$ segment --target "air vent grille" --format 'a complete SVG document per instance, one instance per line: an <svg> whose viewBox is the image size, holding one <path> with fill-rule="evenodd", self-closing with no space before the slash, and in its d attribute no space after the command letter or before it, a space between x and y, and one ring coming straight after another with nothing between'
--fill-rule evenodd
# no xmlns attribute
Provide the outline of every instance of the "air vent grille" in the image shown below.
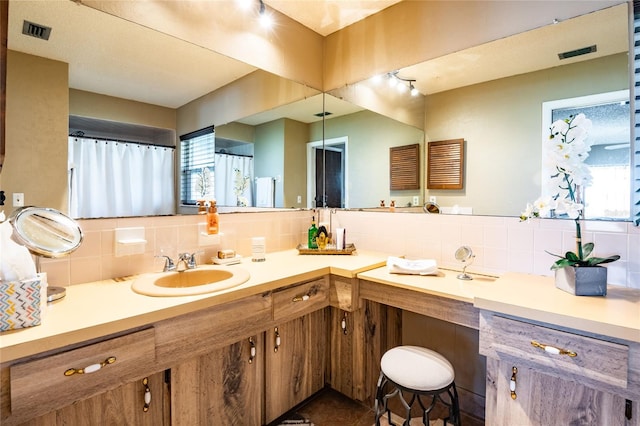
<svg viewBox="0 0 640 426"><path fill-rule="evenodd" d="M561 60L570 58L587 54L592 53L597 51L597 46L595 45L591 45L593 46L590 46L561 53L558 54L559 59Z"/></svg>
<svg viewBox="0 0 640 426"><path fill-rule="evenodd" d="M51 27L49 27L31 22L24 20L23 23L23 27L22 34L30 36L40 39L44 40L48 40L50 36L51 32Z"/></svg>

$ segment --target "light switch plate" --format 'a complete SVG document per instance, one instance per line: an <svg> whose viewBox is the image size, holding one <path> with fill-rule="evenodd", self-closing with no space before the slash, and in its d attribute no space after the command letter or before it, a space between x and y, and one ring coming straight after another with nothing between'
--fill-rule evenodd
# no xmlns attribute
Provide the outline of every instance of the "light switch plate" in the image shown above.
<svg viewBox="0 0 640 426"><path fill-rule="evenodd" d="M20 207L24 206L24 193L13 193L13 207Z"/></svg>

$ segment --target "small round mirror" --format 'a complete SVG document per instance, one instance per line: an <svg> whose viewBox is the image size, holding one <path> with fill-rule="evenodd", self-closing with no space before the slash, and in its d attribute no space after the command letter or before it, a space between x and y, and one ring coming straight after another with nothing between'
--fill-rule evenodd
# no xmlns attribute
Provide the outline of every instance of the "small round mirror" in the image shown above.
<svg viewBox="0 0 640 426"><path fill-rule="evenodd" d="M9 218L14 230L14 236L17 241L22 244L34 254L50 258L62 257L76 250L81 244L83 237L80 227L73 219L58 211L50 208L24 207L13 212Z"/></svg>
<svg viewBox="0 0 640 426"><path fill-rule="evenodd" d="M466 273L466 267L472 263L475 257L472 250L469 246L461 246L456 250L455 255L455 259L463 263L463 268L462 273L457 276L458 279L465 280L472 280L472 277Z"/></svg>

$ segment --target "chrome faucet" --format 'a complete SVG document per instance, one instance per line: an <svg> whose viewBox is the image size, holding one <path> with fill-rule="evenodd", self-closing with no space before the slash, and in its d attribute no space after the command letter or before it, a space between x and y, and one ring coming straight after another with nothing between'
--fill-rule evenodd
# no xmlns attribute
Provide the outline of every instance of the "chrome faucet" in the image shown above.
<svg viewBox="0 0 640 426"><path fill-rule="evenodd" d="M196 253L180 253L178 257L178 261L176 266L176 270L179 270L194 269L197 267L196 258ZM184 263L185 267L184 269L177 269L178 265L180 265L180 263Z"/></svg>
<svg viewBox="0 0 640 426"><path fill-rule="evenodd" d="M163 255L158 255L154 257L161 258L165 258L165 263L164 265L163 272L167 272L172 271L176 269L176 267L173 261L169 256Z"/></svg>

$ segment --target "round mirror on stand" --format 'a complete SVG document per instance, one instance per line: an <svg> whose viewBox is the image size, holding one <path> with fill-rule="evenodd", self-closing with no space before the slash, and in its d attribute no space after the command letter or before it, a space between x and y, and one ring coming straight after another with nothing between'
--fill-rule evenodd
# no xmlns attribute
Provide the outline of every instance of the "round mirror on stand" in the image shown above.
<svg viewBox="0 0 640 426"><path fill-rule="evenodd" d="M18 208L10 215L9 219L14 231L14 238L36 256L36 270L40 274L40 257L57 258L65 256L76 250L81 244L83 237L80 227L74 220L62 213L52 208L31 207ZM52 301L64 297L66 290L62 287L49 287L47 289L47 300Z"/></svg>
<svg viewBox="0 0 640 426"><path fill-rule="evenodd" d="M466 273L466 267L470 265L473 261L475 257L471 248L467 246L462 246L456 250L455 255L455 259L463 263L463 268L462 273L457 276L458 279L465 280L472 280L472 277Z"/></svg>

